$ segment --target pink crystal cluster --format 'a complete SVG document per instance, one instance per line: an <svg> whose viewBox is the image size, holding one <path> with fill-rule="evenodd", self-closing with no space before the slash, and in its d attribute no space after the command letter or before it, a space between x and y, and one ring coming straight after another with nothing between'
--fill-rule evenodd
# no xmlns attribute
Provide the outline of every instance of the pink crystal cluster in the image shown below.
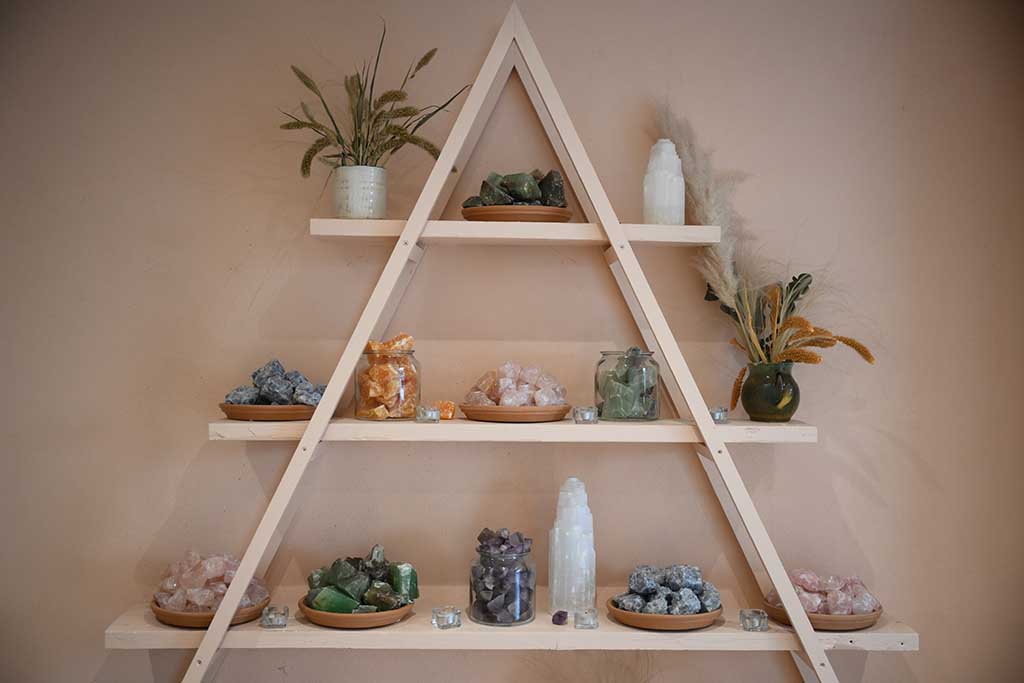
<svg viewBox="0 0 1024 683"><path fill-rule="evenodd" d="M524 366L512 361L507 361L494 370L489 370L479 379L465 397L464 402L469 405L494 406L548 406L565 404L566 390L554 376L536 366Z"/></svg>
<svg viewBox="0 0 1024 683"><path fill-rule="evenodd" d="M239 564L238 560L227 554L214 554L205 557L193 550L188 550L183 559L173 562L164 573L154 598L159 606L168 610L188 612L207 612L217 610L234 576ZM270 596L263 582L254 576L240 602L240 608L246 608L258 604Z"/></svg>
<svg viewBox="0 0 1024 683"><path fill-rule="evenodd" d="M832 614L836 615L867 614L880 609L880 603L867 589L863 582L856 576L843 577L836 575L821 576L810 570L801 569L789 571L789 577L806 612L814 614ZM766 602L777 607L782 607L782 603L776 591L772 589L766 597Z"/></svg>

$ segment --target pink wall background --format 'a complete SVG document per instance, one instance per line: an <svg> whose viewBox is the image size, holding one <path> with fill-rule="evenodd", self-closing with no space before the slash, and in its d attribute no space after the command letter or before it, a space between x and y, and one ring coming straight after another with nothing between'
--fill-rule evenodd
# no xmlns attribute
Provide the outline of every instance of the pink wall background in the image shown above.
<svg viewBox="0 0 1024 683"><path fill-rule="evenodd" d="M6 3L0 11L0 173L3 430L0 678L15 681L174 681L188 653L105 652L102 631L128 605L146 599L164 566L187 549L242 551L292 451L287 444L208 443L207 425L222 395L273 354L321 380L327 377L388 254L387 248L311 238L307 219L331 214L322 176L304 182L296 172L304 145L275 126L305 92L286 67L299 63L321 81L337 79L372 52L381 15L390 27L382 76L395 82L410 61L435 45L441 52L413 89L415 102L431 101L474 78L507 7L504 2ZM1020 279L1024 206L1024 15L1016 3L894 2L523 2L522 11L621 220L640 221L640 184L661 98L689 117L721 167L751 173L736 199L764 253L799 268L827 269L830 294L817 319L864 340L879 357L873 368L843 350L798 373L804 397L799 417L820 427L818 446L736 447L738 465L786 564L861 575L891 611L921 631L921 653L833 656L843 681L1011 681L1020 675L1016 644L1024 623L1015 593L1022 580L1019 417L1022 410ZM310 568L378 541L418 566L425 583L462 583L479 526L508 524L542 539L552 520L557 487L570 474L586 480L595 513L601 584L621 584L636 562L699 563L733 602L755 602L757 591L694 454L678 447L397 444L325 447L304 486L305 502L269 574L271 585L299 583ZM481 370L509 357L542 363L567 382L571 401L587 403L597 350L639 340L598 249L535 248L432 248L396 317L394 329L414 333L426 377L425 398L458 397ZM228 654L219 681L639 680L645 666L655 681L798 680L787 654L400 653L259 651ZM640 259L709 403L725 403L737 364L725 318L707 303L687 249L642 249ZM486 171L552 167L555 161L520 84L508 87L454 197L463 199ZM391 216L406 216L430 167L428 156L410 149L391 165ZM450 114L427 127L440 144L455 118Z"/></svg>

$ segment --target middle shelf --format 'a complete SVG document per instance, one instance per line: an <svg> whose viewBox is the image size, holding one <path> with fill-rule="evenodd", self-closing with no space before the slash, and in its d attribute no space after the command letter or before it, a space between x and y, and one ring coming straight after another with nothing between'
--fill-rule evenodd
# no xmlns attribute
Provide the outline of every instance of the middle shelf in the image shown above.
<svg viewBox="0 0 1024 683"><path fill-rule="evenodd" d="M430 424L396 420L376 422L346 418L331 419L323 441L355 442L366 441L400 442L555 443L702 443L703 439L695 424L691 420L665 419L650 422L603 422L596 424L576 424L570 420L544 423L492 423L457 419ZM795 420L787 423L768 423L737 420L716 427L726 443L816 443L818 428ZM268 422L229 420L224 419L209 422L209 439L214 440L259 441L298 441L308 425L307 421Z"/></svg>

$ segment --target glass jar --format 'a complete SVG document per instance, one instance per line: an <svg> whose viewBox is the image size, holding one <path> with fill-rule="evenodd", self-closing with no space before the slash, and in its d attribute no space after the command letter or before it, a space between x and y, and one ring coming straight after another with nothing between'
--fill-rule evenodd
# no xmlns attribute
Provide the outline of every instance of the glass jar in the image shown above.
<svg viewBox="0 0 1024 683"><path fill-rule="evenodd" d="M420 367L412 350L406 351L390 351L385 354L377 353L363 353L356 370L355 403L355 418L368 420L413 419L420 401Z"/></svg>
<svg viewBox="0 0 1024 683"><path fill-rule="evenodd" d="M751 420L759 422L788 422L796 412L800 401L799 387L792 375L793 363L788 361L780 363L761 363L748 365L748 374L742 385L741 392L741 403Z"/></svg>
<svg viewBox="0 0 1024 683"><path fill-rule="evenodd" d="M595 371L595 400L601 420L657 420L660 415L659 389L658 385L659 367L651 352L645 352L636 347L632 347L626 351L603 351Z"/></svg>
<svg viewBox="0 0 1024 683"><path fill-rule="evenodd" d="M470 619L480 624L498 626L511 626L529 623L534 619L535 605L536 569L529 550L521 553L494 553L478 551L479 557L473 562L470 572L470 603L468 611Z"/></svg>

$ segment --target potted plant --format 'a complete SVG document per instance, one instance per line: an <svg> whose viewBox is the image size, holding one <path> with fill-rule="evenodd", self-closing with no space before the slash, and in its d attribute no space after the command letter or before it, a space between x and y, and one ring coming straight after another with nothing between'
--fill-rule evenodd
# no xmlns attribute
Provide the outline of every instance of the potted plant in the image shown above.
<svg viewBox="0 0 1024 683"><path fill-rule="evenodd" d="M812 275L803 272L786 283L764 276L770 267L743 248L742 220L732 205L732 194L743 175L735 173L716 173L712 167L710 153L698 146L691 125L684 119L677 119L666 106L659 114L661 135L673 141L681 159L685 181L687 223L720 226L721 234L719 243L701 249L695 265L707 283L705 300L717 302L733 323L737 333L730 343L745 352L747 363L733 382L731 410L741 401L752 421L788 422L797 409L800 399L799 388L792 375L793 363L819 364L822 360L819 350L840 344L853 348L866 362L873 363L874 358L868 348L853 338L837 335L810 322L805 315L806 295L812 283Z"/></svg>
<svg viewBox="0 0 1024 683"><path fill-rule="evenodd" d="M311 131L316 137L301 159L300 173L304 177L310 177L313 159L317 159L331 168L334 179L334 198L337 215L342 218L383 218L386 210L387 175L385 166L394 154L407 145L418 147L436 159L441 151L433 143L418 134L419 129L438 113L443 110L469 86L464 86L442 104L418 107L407 104L406 86L436 56L437 48L431 49L409 68L399 88L376 93L376 79L387 27L382 33L372 67L367 62L360 71L345 77L344 84L349 106L344 116L335 116L321 89L313 79L295 65L291 67L299 81L317 97L326 117L317 117L312 107L305 102L299 102L303 117L282 111L290 120L280 125L283 130ZM339 119L347 120L347 126L339 125Z"/></svg>

